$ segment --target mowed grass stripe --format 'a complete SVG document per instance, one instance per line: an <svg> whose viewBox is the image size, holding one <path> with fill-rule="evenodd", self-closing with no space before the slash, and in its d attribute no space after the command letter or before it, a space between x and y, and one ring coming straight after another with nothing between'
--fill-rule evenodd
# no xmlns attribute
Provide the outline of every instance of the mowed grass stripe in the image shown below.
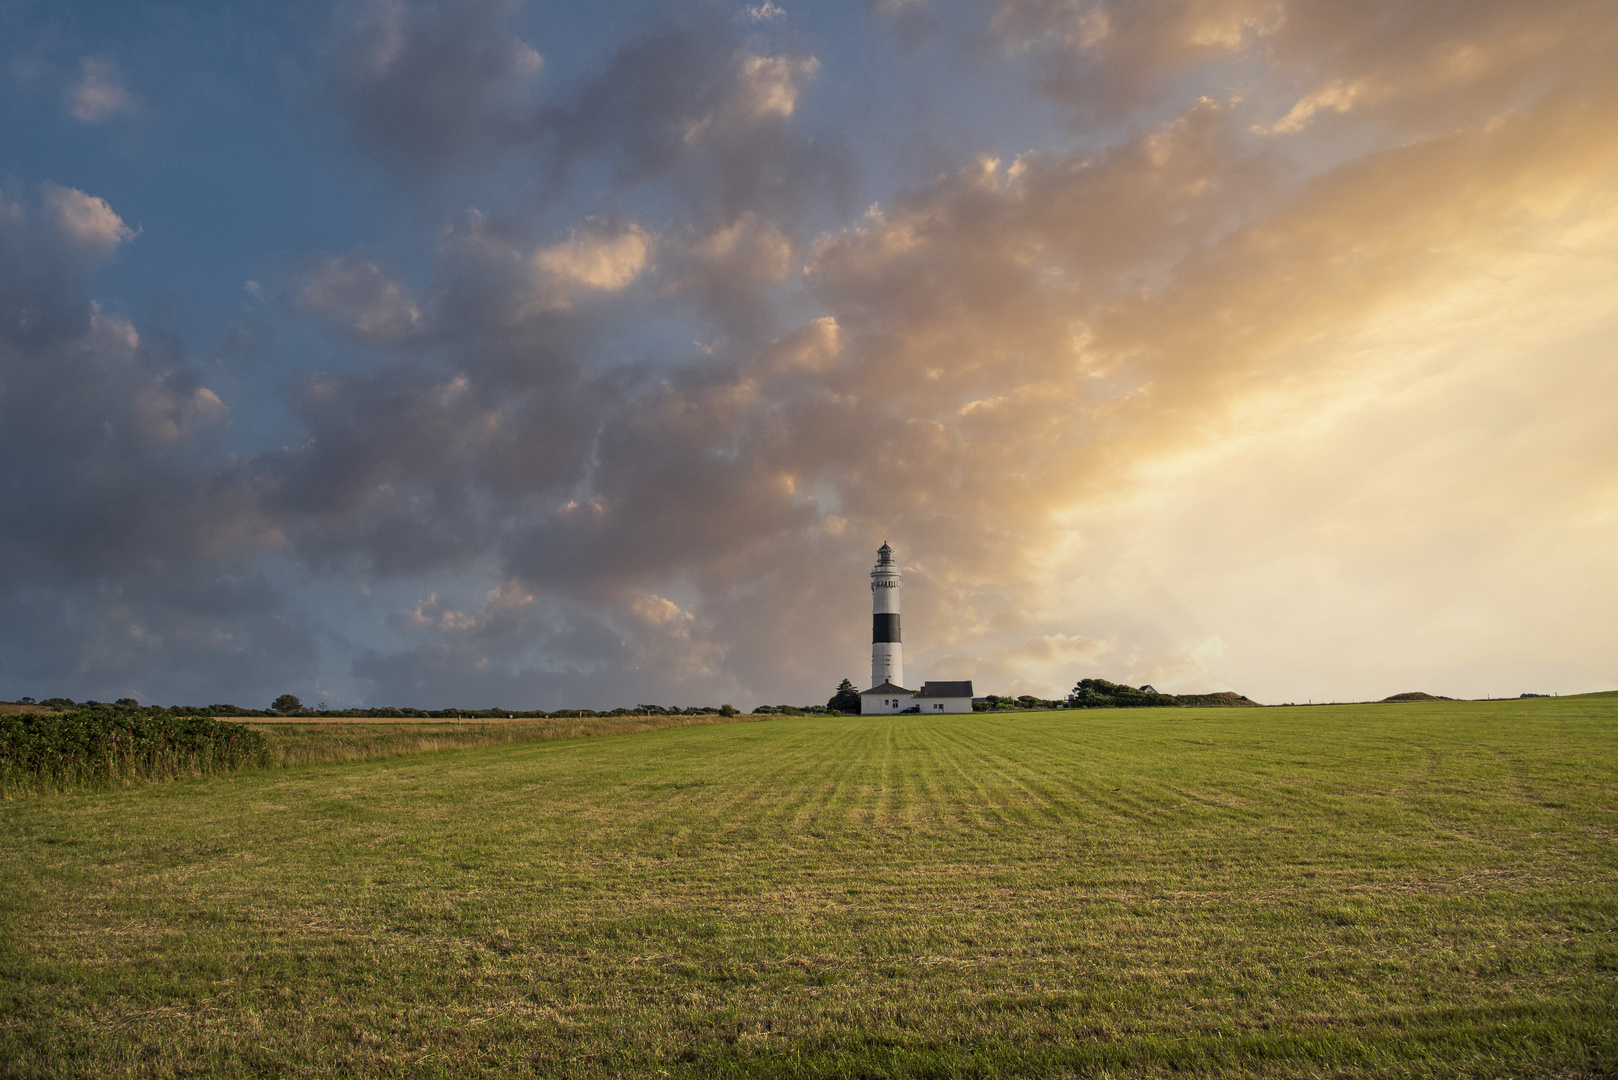
<svg viewBox="0 0 1618 1080"><path fill-rule="evenodd" d="M782 720L336 766L0 806L9 889L0 899L0 1062L13 1075L1000 1075L1165 1074L1608 1075L1618 1006L1617 700L1601 698L1465 705Z"/></svg>
<svg viewBox="0 0 1618 1080"><path fill-rule="evenodd" d="M1042 771L1039 763L1028 760L1026 752L1012 756L1017 744L1007 742L1005 729L987 726L967 727L945 725L928 728L939 759L948 765L952 779L961 789L972 793L972 803L979 809L972 823L979 827L992 827L1014 822L1026 822L1037 816L1048 822L1063 820L1064 815L1049 813L1051 798L1036 790L1036 776Z"/></svg>

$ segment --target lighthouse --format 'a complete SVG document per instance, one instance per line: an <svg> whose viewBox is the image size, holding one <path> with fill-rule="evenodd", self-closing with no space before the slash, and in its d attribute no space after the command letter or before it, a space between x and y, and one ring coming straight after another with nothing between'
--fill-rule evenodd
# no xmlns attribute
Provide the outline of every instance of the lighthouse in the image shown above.
<svg viewBox="0 0 1618 1080"><path fill-rule="evenodd" d="M885 541L878 551L878 560L870 574L873 600L872 666L871 688L860 692L861 713L867 715L918 713L933 715L944 713L969 713L973 711L973 685L970 680L925 682L919 692L903 687L903 657L900 627L901 612L900 573L890 546Z"/></svg>
<svg viewBox="0 0 1618 1080"><path fill-rule="evenodd" d="M878 551L878 560L870 574L873 599L873 622L871 687L887 684L897 687L903 687L903 651L900 628L901 604L901 586L900 573L890 546L885 542Z"/></svg>

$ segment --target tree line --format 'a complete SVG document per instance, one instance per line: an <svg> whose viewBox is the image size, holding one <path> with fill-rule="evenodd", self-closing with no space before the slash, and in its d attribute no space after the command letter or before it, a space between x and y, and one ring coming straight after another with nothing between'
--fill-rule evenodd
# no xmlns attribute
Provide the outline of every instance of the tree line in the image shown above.
<svg viewBox="0 0 1618 1080"><path fill-rule="evenodd" d="M264 710L220 702L204 706L170 705L143 705L128 696L109 703L92 700L80 702L64 697L18 699L14 704L57 712L139 713L152 716L261 718L470 719L528 719L714 715L729 718L741 713L729 703L716 706L685 706L646 704L603 710L581 709L525 710L496 707L481 709L448 708L435 710L398 706L328 709L323 702L314 708L307 707L298 696L288 693L277 696ZM1148 686L1138 688L1097 678L1081 679L1065 699L1045 699L1032 695L1004 696L991 694L973 700L974 711L1152 707L1228 704L1256 705L1244 696L1232 694L1178 696L1160 693ZM840 682L825 705L760 705L752 710L753 715L858 715L861 711L860 693L847 677Z"/></svg>
<svg viewBox="0 0 1618 1080"><path fill-rule="evenodd" d="M76 703L72 698L56 697L39 700L29 697L20 698L13 704L53 711L80 711L197 717L225 716L240 718L327 718L502 719L595 718L633 716L717 715L729 718L740 715L740 710L729 704L717 706L666 706L647 704L604 710L579 709L525 710L501 708L467 709L452 708L432 710L411 707L385 706L343 709L309 708L294 694L281 694L265 709L246 708L225 702L203 706L170 705L140 705L136 699L124 698L108 703L91 700Z"/></svg>

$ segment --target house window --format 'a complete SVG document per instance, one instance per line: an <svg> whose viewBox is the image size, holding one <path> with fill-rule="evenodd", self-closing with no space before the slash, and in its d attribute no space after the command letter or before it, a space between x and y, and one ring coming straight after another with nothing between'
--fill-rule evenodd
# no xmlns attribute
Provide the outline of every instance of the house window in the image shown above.
<svg viewBox="0 0 1618 1080"><path fill-rule="evenodd" d="M935 703L934 708L941 711L944 707L942 703Z"/></svg>

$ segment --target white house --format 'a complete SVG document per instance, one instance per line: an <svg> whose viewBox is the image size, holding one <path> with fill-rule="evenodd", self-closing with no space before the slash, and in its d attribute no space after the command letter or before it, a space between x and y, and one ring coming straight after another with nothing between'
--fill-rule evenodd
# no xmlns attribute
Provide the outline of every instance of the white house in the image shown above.
<svg viewBox="0 0 1618 1080"><path fill-rule="evenodd" d="M968 713L973 711L973 686L970 680L958 681L926 681L912 703L919 704L921 714Z"/></svg>
<svg viewBox="0 0 1618 1080"><path fill-rule="evenodd" d="M916 703L917 692L894 684L891 682L885 681L860 693L862 715L885 714L894 714L902 712Z"/></svg>

